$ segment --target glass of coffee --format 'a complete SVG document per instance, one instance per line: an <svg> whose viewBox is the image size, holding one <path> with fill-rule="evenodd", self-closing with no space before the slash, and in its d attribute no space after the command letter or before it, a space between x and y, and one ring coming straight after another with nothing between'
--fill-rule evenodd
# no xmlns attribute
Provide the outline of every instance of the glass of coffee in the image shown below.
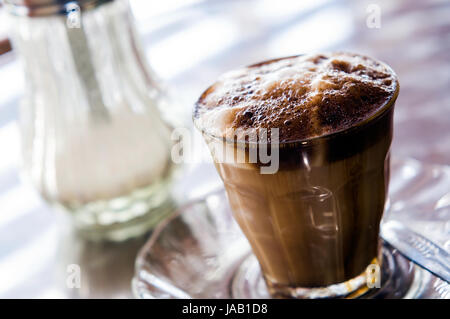
<svg viewBox="0 0 450 319"><path fill-rule="evenodd" d="M389 152L392 139L394 104L399 92L398 80L393 70L384 63L362 55L346 53L331 53L288 57L259 63L227 73L203 93L196 104L194 115L195 125L202 133L211 151L217 169L224 183L234 216L248 240L259 263L269 290L273 297L288 298L301 298L355 296L373 287L380 281L381 256L379 230L387 195L389 178Z"/></svg>

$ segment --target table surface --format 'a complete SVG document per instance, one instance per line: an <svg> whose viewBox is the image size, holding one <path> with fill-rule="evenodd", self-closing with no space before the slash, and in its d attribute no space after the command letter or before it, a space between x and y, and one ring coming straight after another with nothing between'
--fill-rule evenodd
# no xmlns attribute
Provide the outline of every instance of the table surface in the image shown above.
<svg viewBox="0 0 450 319"><path fill-rule="evenodd" d="M322 50L342 50L360 52L388 62L399 75L401 88L395 111L395 135L391 153L398 157L412 157L423 162L450 165L450 49L450 2L443 0L316 1L263 0L231 1L209 0L169 1L173 6L162 6L160 1L133 0L132 6L151 66L166 81L178 100L187 124L190 120L190 111L197 96L221 73L232 68L275 57ZM22 93L23 81L19 64L13 52L0 56L0 144L2 151L0 158L0 288L0 297L40 298L132 298L130 287L136 253L147 239L148 235L121 243L87 243L75 237L67 226L66 218L52 212L32 189L20 181L18 170L19 137L17 128L18 104ZM200 191L205 184L217 183L218 179L211 164L201 164L206 166L199 179L199 169L194 166L188 167L178 183ZM79 264L82 270L81 289L69 289L66 284L67 268L69 264ZM374 4L381 10L380 28L371 27L370 13L373 8L368 4Z"/></svg>

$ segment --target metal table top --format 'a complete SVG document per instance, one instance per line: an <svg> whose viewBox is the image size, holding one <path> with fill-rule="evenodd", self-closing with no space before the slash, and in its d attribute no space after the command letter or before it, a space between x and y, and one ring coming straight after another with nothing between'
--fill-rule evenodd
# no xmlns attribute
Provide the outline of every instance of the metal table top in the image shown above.
<svg viewBox="0 0 450 319"><path fill-rule="evenodd" d="M210 1L195 0L183 1L172 7L162 5L167 2L134 0L132 5L151 66L169 85L173 94L178 98L181 112L189 124L192 105L199 94L221 73L232 68L275 57L322 50L341 50L361 52L387 62L400 75L401 91L396 107L394 140L392 150L394 156L411 157L427 163L450 165L450 27L450 6L448 1L430 0L369 1L380 9L381 16L379 28L369 22L371 9L367 1L290 1L286 0ZM18 106L23 85L19 63L13 52L0 56L0 206L0 297L13 298L132 298L130 286L136 253L147 239L148 235L121 243L87 243L73 236L67 224L66 218L51 211L33 190L20 180L18 170L19 137L17 127ZM198 170L195 165L189 165L177 186L201 191L205 184L219 183L212 164L203 164L207 169ZM69 289L66 284L67 266L78 263L83 271L81 289Z"/></svg>

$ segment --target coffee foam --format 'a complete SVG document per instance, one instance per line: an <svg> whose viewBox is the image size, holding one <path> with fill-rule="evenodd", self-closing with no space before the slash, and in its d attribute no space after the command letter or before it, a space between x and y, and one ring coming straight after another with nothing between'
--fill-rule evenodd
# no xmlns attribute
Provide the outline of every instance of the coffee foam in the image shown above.
<svg viewBox="0 0 450 319"><path fill-rule="evenodd" d="M268 61L226 73L214 84L205 91L197 102L194 113L194 120L197 127L208 134L229 139L248 140L248 132L254 130L279 128L280 142L290 142L324 135L345 129L369 117L385 104L395 93L398 83L396 76L386 65L368 57L347 53L331 53L297 56Z"/></svg>

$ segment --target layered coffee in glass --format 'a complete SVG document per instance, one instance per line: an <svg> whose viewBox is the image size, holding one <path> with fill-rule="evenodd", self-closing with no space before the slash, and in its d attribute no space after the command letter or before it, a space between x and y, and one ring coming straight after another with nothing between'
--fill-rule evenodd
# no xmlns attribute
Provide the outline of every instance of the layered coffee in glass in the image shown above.
<svg viewBox="0 0 450 319"><path fill-rule="evenodd" d="M251 245L253 251L259 262L270 293L275 297L316 297L351 296L376 286L369 284L379 281L381 260L379 228L387 196L389 176L389 152L392 139L394 104L399 91L398 79L392 69L384 63L365 56L347 53L329 53L297 56L267 61L226 73L204 92L197 102L194 113L194 123L202 133L211 151L217 169L224 183L234 216Z"/></svg>

